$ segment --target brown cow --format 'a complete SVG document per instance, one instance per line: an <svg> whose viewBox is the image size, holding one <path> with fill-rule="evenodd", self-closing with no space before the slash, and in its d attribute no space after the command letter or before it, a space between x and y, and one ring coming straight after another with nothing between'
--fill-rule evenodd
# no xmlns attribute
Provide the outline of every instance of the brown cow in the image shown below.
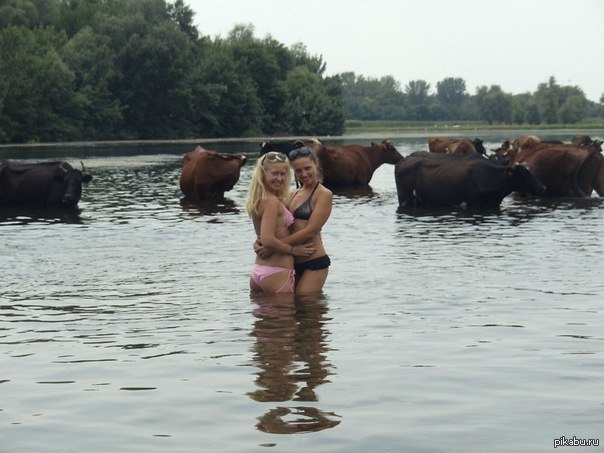
<svg viewBox="0 0 604 453"><path fill-rule="evenodd" d="M542 141L540 137L533 135L525 135L515 139L512 143L512 149L519 151L527 148L531 148L541 143Z"/></svg>
<svg viewBox="0 0 604 453"><path fill-rule="evenodd" d="M199 200L211 198L220 198L224 197L224 192L232 189L239 178L240 174L240 168L245 164L246 160L245 156L239 155L222 155L212 150L207 150L199 146L195 150L189 153L184 156L182 170L180 180L180 188L186 198L190 199Z"/></svg>
<svg viewBox="0 0 604 453"><path fill-rule="evenodd" d="M602 191L604 186L604 167L601 163L604 159L599 152L592 148L569 145L538 145L532 148L528 148L515 152L510 152L510 165L517 163L526 163L529 167L531 172L545 185L547 189L544 195L559 197L590 197L594 188L600 196L604 195Z"/></svg>
<svg viewBox="0 0 604 453"><path fill-rule="evenodd" d="M448 147L457 140L445 138L432 138L428 140L428 147L430 152L437 153L446 153Z"/></svg>
<svg viewBox="0 0 604 453"><path fill-rule="evenodd" d="M461 139L457 140L444 138L433 138L428 141L428 144L430 152L441 153L464 154L486 154L486 151L483 145L483 140L478 138L471 141L467 139Z"/></svg>
<svg viewBox="0 0 604 453"><path fill-rule="evenodd" d="M466 139L462 139L451 144L447 149L447 153L454 154L476 154L477 150L473 142Z"/></svg>
<svg viewBox="0 0 604 453"><path fill-rule="evenodd" d="M331 146L322 145L315 150L323 173L323 182L328 187L357 186L364 186L368 185L376 169L385 163L395 164L403 158L390 141L385 140L380 144L373 143L368 147L357 145Z"/></svg>

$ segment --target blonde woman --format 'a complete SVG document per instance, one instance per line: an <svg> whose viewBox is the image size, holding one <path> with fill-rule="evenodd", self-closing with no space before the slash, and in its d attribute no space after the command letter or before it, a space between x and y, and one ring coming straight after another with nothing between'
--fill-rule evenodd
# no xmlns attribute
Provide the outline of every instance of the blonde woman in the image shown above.
<svg viewBox="0 0 604 453"><path fill-rule="evenodd" d="M291 245L280 240L290 234L288 229L293 222L293 216L284 203L288 197L291 184L291 169L288 158L284 154L276 152L269 152L259 159L254 169L246 203L246 211L252 220L258 240L275 253L267 257L256 256L250 279L250 288L252 292L276 293L293 293L295 285L294 256L312 256L316 250L311 243Z"/></svg>

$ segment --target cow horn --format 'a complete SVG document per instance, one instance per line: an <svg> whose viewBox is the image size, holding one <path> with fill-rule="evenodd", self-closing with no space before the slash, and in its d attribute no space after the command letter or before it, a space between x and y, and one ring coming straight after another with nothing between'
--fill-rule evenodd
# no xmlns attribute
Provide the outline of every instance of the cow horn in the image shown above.
<svg viewBox="0 0 604 453"><path fill-rule="evenodd" d="M59 168L65 173L67 173L69 170L64 166L68 163L64 162L61 162L61 165L60 163Z"/></svg>
<svg viewBox="0 0 604 453"><path fill-rule="evenodd" d="M82 167L82 174L85 174L85 169L84 165L82 161L80 161L80 163Z"/></svg>

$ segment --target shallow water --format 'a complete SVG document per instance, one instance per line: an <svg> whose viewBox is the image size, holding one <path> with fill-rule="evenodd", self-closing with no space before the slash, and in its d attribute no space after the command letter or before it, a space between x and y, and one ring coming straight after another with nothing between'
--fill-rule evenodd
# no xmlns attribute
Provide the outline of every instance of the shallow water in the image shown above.
<svg viewBox="0 0 604 453"><path fill-rule="evenodd" d="M242 152L251 158L225 203L181 207L178 181L182 157L191 145L39 150L0 150L0 159L20 157L29 161L65 158L75 165L81 160L94 179L84 190L79 212L4 210L0 216L0 440L1 451L253 451L276 446L279 451L310 449L317 451L548 451L561 436L604 440L604 334L602 260L603 199L524 199L508 196L497 211L468 213L451 210L398 212L392 166L384 165L375 173L370 190L336 192L332 217L324 229L324 242L333 262L323 296L292 301L250 297L248 287L254 231L242 208L258 144L237 142L205 145L223 152ZM425 136L392 138L401 153L427 148ZM489 149L510 136L485 136ZM569 140L572 133L545 138Z"/></svg>

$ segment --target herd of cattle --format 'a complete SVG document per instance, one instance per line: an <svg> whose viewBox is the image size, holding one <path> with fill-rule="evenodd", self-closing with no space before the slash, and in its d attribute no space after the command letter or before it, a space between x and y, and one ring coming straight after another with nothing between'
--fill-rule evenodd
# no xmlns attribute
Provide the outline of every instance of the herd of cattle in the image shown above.
<svg viewBox="0 0 604 453"><path fill-rule="evenodd" d="M331 188L368 185L375 171L384 163L393 164L399 207L432 206L479 208L498 207L502 200L512 192L553 197L590 197L594 189L599 196L604 196L604 157L602 153L602 141L579 135L569 144L556 141L545 141L533 135L520 137L512 142L507 140L497 149L487 152L481 139L461 140L434 138L428 140L428 151L416 151L404 158L388 140L366 146L356 145L330 146L316 139L301 140L304 144L314 150L322 168L324 184ZM2 162L0 166L0 206L51 206L76 207L81 196L82 184L90 181L91 177L84 169L78 170L64 162L47 162L33 164ZM222 198L225 192L231 190L239 179L241 167L246 163L246 156L234 154L223 154L198 147L184 157L180 179L180 188L186 199L197 201ZM298 140L261 143L260 156L270 151L289 152Z"/></svg>

